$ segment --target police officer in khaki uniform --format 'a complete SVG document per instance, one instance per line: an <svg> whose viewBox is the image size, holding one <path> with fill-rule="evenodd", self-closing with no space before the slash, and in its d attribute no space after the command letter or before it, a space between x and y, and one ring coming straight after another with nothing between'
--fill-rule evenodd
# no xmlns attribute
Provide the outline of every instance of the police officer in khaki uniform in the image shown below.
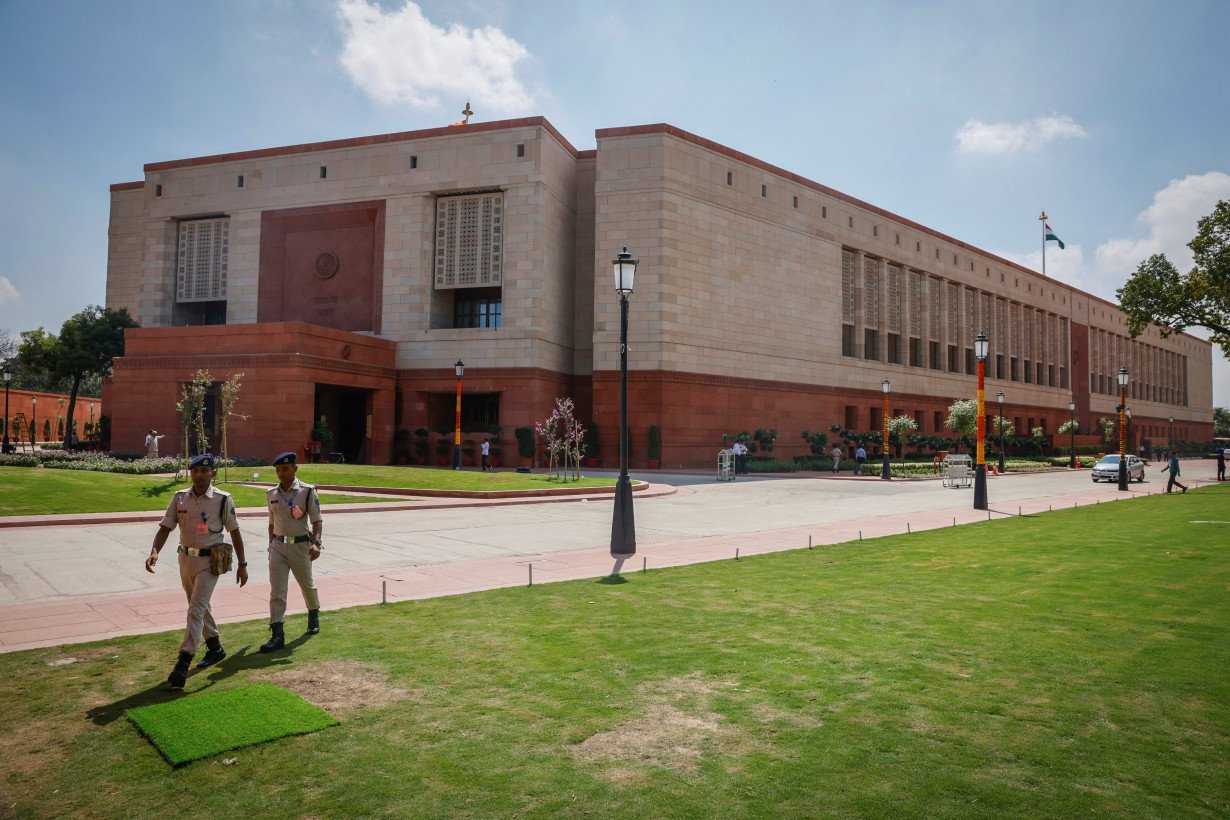
<svg viewBox="0 0 1230 820"><path fill-rule="evenodd" d="M284 618L287 605L288 575L293 572L308 608L308 634L319 634L319 598L312 574L312 562L318 558L322 550L321 536L323 525L318 495L313 485L303 483L297 479L297 456L292 450L280 454L272 461L280 483L268 491L269 525L270 628L272 633L270 640L259 647L261 652L272 652L285 646Z"/></svg>
<svg viewBox="0 0 1230 820"><path fill-rule="evenodd" d="M167 680L172 688L183 688L192 659L203 636L207 646L207 652L197 668L205 668L218 662L226 656L219 639L217 626L211 612L210 600L218 579L211 571L211 551L224 543L226 530L231 534L237 566L237 580L241 587L249 580L243 544L231 495L211 485L217 469L212 453L193 457L189 464L192 487L175 493L161 522L145 565L146 571L153 573L160 552L172 531L179 529L178 561L181 583L188 599L187 624L177 661Z"/></svg>

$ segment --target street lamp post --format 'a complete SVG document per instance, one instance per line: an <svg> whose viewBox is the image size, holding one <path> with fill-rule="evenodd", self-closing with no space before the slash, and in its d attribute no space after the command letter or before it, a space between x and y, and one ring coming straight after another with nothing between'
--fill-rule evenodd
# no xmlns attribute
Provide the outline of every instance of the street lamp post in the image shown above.
<svg viewBox="0 0 1230 820"><path fill-rule="evenodd" d="M988 339L985 332L980 332L974 342L977 361L977 444L974 489L974 508L980 510L988 510L985 455L985 397L984 388L986 359L988 351Z"/></svg>
<svg viewBox="0 0 1230 820"><path fill-rule="evenodd" d="M10 450L9 428L10 424L9 417L9 391L12 374L7 371L3 371L3 379L5 386L5 404L4 425L2 449L0 451L7 454Z"/></svg>
<svg viewBox="0 0 1230 820"><path fill-rule="evenodd" d="M37 417L36 413L37 407L37 396L32 396L31 399L32 411L31 415L32 417L30 426L31 446L33 450L37 450Z"/></svg>
<svg viewBox="0 0 1230 820"><path fill-rule="evenodd" d="M1004 474L1006 469L1005 458L1004 406L1004 392L998 391L999 415L997 424L999 428L1000 447L998 471L1000 475Z"/></svg>
<svg viewBox="0 0 1230 820"><path fill-rule="evenodd" d="M1168 419L1168 450L1173 453L1174 448L1173 425L1174 418L1171 415Z"/></svg>
<svg viewBox="0 0 1230 820"><path fill-rule="evenodd" d="M1119 419L1119 454L1118 487L1120 491L1128 491L1126 453L1126 429L1125 422L1126 400L1126 389L1129 379L1129 373L1126 367L1121 367L1118 372L1118 381L1120 388Z"/></svg>
<svg viewBox="0 0 1230 820"><path fill-rule="evenodd" d="M882 480L891 480L889 453L889 404L890 380L886 378L882 380L883 400L883 441L884 445L883 456L882 472L881 476Z"/></svg>
<svg viewBox="0 0 1230 820"><path fill-rule="evenodd" d="M1075 425L1074 418L1075 404L1074 400L1070 400L1068 404L1068 408L1070 412L1070 422L1069 426L1070 430L1070 469L1075 469L1076 463L1074 439L1075 435Z"/></svg>
<svg viewBox="0 0 1230 820"><path fill-rule="evenodd" d="M635 525L631 485L628 473L629 447L628 424L628 393L627 370L628 297L633 291L634 277L638 261L632 257L626 246L613 262L616 290L620 298L620 471L615 491L611 538L611 555L618 560L632 557L636 551Z"/></svg>
<svg viewBox="0 0 1230 820"><path fill-rule="evenodd" d="M464 371L464 362L459 359L454 366L456 377L455 426L453 457L453 470L461 470L461 417L462 383Z"/></svg>
<svg viewBox="0 0 1230 820"><path fill-rule="evenodd" d="M1128 453L1135 453L1136 449L1133 443L1132 428L1132 412L1131 408L1126 408L1127 435Z"/></svg>

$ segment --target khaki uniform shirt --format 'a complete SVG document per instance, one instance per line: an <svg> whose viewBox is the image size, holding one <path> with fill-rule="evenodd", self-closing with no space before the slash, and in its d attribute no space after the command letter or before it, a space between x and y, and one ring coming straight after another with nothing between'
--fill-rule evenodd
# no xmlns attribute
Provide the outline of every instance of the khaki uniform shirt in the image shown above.
<svg viewBox="0 0 1230 820"><path fill-rule="evenodd" d="M267 498L275 536L299 536L312 534L310 524L322 520L318 496L314 486L306 484L295 478L289 491L284 492L279 484L267 491ZM299 510L298 518L294 513Z"/></svg>
<svg viewBox="0 0 1230 820"><path fill-rule="evenodd" d="M234 503L230 494L211 485L203 496L197 497L191 488L176 492L170 502L166 513L159 525L168 529L179 528L179 546L194 548L204 548L219 545L225 542L225 532L237 530L239 526L236 516Z"/></svg>

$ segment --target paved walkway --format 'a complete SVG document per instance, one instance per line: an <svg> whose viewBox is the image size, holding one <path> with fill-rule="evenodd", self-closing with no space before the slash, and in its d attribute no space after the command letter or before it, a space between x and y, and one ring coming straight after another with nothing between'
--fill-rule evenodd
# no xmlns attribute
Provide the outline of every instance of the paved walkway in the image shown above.
<svg viewBox="0 0 1230 820"><path fill-rule="evenodd" d="M610 494L553 500L533 499L463 502L441 499L374 505L381 516L339 507L326 508L325 553L316 565L317 583L326 609L441 596L526 584L601 577L617 569L609 554ZM884 481L849 476L747 477L719 485L710 475L654 474L654 485L636 494L638 554L620 569L625 573L841 542L986 520L989 513L972 510L972 491L943 489L938 481ZM0 652L182 629L185 604L173 563L165 563L152 576L141 568L160 515L148 514L135 521L67 525L63 522L0 530ZM1091 484L1088 472L1009 476L988 479L991 518L1044 512L1054 508L1127 500L1164 490L1164 476L1150 469L1146 482L1121 493L1114 484ZM266 618L269 587L264 559L264 510L241 511L241 528L248 532L251 581L242 590L229 579L218 585L212 609L219 623ZM1192 487L1214 480L1213 462L1194 461L1184 465L1184 478ZM297 587L291 583L291 614L304 611Z"/></svg>

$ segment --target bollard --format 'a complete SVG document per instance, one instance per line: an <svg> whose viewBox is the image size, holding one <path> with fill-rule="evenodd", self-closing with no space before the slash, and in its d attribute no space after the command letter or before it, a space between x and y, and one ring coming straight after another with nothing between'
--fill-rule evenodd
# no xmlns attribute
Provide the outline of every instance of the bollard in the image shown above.
<svg viewBox="0 0 1230 820"><path fill-rule="evenodd" d="M1048 505L1048 510L1049 512L1053 512L1053 506L1049 504Z"/></svg>
<svg viewBox="0 0 1230 820"><path fill-rule="evenodd" d="M647 557L643 557L643 564L642 571L643 573L647 572Z"/></svg>
<svg viewBox="0 0 1230 820"><path fill-rule="evenodd" d="M735 560L738 561L739 559L739 549L737 546L736 551Z"/></svg>
<svg viewBox="0 0 1230 820"><path fill-rule="evenodd" d="M529 581L528 586L532 587L532 563L528 564L529 577Z"/></svg>
<svg viewBox="0 0 1230 820"><path fill-rule="evenodd" d="M1018 517L1022 516L1022 509L1019 505L1018 510Z"/></svg>
<svg viewBox="0 0 1230 820"><path fill-rule="evenodd" d="M953 517L953 526L955 527L957 526L956 519L957 518Z"/></svg>
<svg viewBox="0 0 1230 820"><path fill-rule="evenodd" d="M910 524L911 523L907 522L907 533L908 535L911 531Z"/></svg>
<svg viewBox="0 0 1230 820"><path fill-rule="evenodd" d="M862 533L861 529L859 532L859 539L860 541L863 540Z"/></svg>
<svg viewBox="0 0 1230 820"><path fill-rule="evenodd" d="M382 604L387 604L387 581L382 580Z"/></svg>
<svg viewBox="0 0 1230 820"><path fill-rule="evenodd" d="M813 544L812 543L812 537L809 533L808 542L808 549L812 549Z"/></svg>
<svg viewBox="0 0 1230 820"><path fill-rule="evenodd" d="M987 519L988 521L992 520L992 515L990 510L988 508L987 515Z"/></svg>

